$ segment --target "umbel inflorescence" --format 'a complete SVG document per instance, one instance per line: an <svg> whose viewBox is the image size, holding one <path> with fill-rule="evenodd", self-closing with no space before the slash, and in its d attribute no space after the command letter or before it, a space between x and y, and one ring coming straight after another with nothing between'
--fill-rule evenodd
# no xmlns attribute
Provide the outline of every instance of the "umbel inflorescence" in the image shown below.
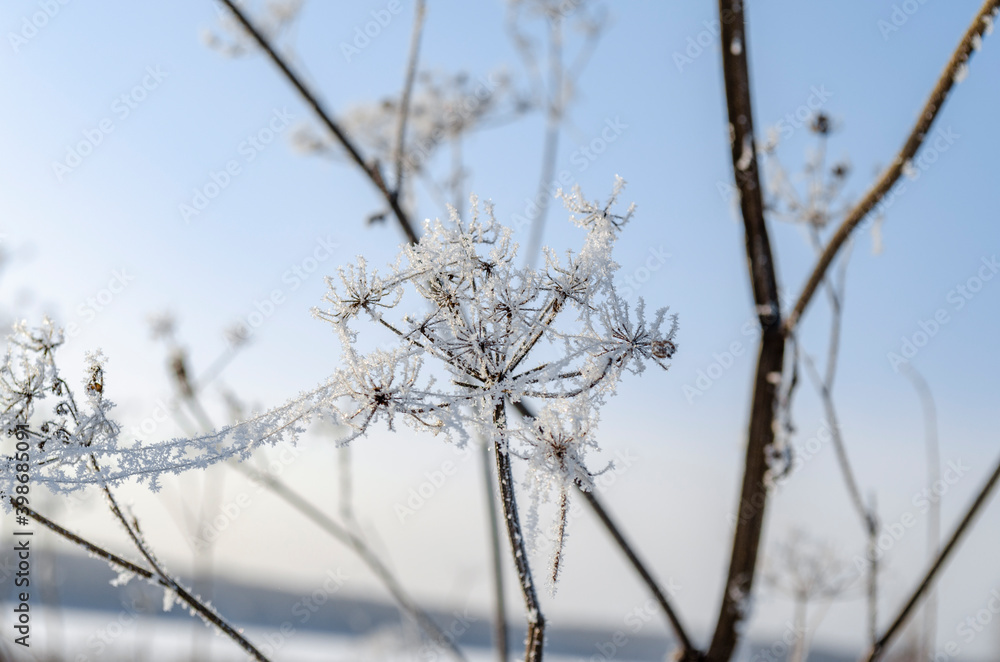
<svg viewBox="0 0 1000 662"><path fill-rule="evenodd" d="M511 454L528 461L530 478L541 495L557 488L564 505L566 488L575 484L589 490L593 474L586 464L586 454L597 447L594 436L599 410L625 372L640 373L650 361L663 367L675 351L676 319L661 308L648 320L641 299L633 309L615 290L612 248L635 207L618 214L612 209L625 183L619 177L607 204L586 201L577 189L561 197L584 236L582 248L561 258L549 249L543 270L517 266L517 248L508 229L495 222L492 206L473 197L471 218L464 222L453 210L449 221L427 222L420 242L407 247L384 275L369 267L362 258L329 280L328 307L315 313L332 325L342 344L341 365L324 384L277 408L211 435L152 444L120 439L119 427L105 416L112 405L102 391L88 391L92 412L85 415L67 402L51 356L61 338L50 329L40 336L19 329L0 382L5 408L2 422L8 433L34 439L33 480L63 493L91 483L112 484L133 476L157 489L159 475L198 468L232 456L247 457L259 444L295 440L311 417L320 413L349 430L340 443L348 443L382 420L391 430L400 420L416 429L444 434L459 445L477 431L505 456ZM357 350L359 323L375 324L394 340L389 347L363 353ZM47 396L55 396L59 422L34 423L33 406ZM508 408L530 398L543 403L534 418L507 416ZM419 309L402 315L396 309L419 298ZM104 468L98 477L90 457ZM103 375L99 360L90 370ZM6 479L0 488L10 493Z"/></svg>

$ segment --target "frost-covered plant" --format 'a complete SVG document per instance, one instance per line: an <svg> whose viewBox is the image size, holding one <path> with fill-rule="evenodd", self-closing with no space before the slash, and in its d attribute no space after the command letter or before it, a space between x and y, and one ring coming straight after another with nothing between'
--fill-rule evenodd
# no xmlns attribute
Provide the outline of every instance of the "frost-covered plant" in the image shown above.
<svg viewBox="0 0 1000 662"><path fill-rule="evenodd" d="M156 489L161 474L202 467L230 457L246 458L258 445L297 439L309 419L322 413L349 431L339 443L346 444L383 420L391 430L400 421L416 429L443 434L456 444L464 444L471 430L480 432L495 450L505 521L529 614L529 649L540 653L543 627L514 494L510 455L526 459L537 500L558 491L561 508L553 582L561 556L568 488L591 489L593 473L586 464L587 452L598 448L594 435L600 409L626 372L641 373L649 361L664 367L676 350L677 321L662 308L648 321L641 299L634 310L615 290L612 251L619 233L634 213L634 204L622 214L611 211L625 184L619 177L606 205L586 200L578 190L561 195L574 223L585 232L582 248L561 258L549 249L544 270L516 266L517 247L509 229L496 223L492 206L473 197L471 219L463 222L454 210L449 222L427 222L422 240L407 247L385 276L370 268L363 258L329 280L328 308L316 314L333 326L343 346L340 368L322 385L280 407L210 435L155 444L120 440L120 428L105 416L112 405L104 396L102 363L94 358L87 381L88 407L84 412L67 396L51 355L62 339L49 322L37 333L20 327L14 335L1 377L4 428L10 435L28 435L38 441L33 460L33 481L64 493L94 482L106 486L134 476ZM394 338L392 346L363 353L358 350L357 318L366 318ZM542 410L534 417L508 417L507 411L527 398L543 399ZM33 405L51 394L57 397L53 416L32 425ZM410 314L390 315L416 295L424 306ZM424 368L430 361L442 369Z"/></svg>

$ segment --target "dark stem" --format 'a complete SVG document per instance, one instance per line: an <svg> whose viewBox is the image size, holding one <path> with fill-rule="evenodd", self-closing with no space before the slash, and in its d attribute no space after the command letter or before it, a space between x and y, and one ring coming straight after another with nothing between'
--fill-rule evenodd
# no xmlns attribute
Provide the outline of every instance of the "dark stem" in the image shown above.
<svg viewBox="0 0 1000 662"><path fill-rule="evenodd" d="M503 402L494 407L494 424L496 428L497 440L495 448L497 475L506 528L525 605L528 629L525 654L525 662L542 662L545 621L541 611L532 575L516 502L509 452L506 443L506 416Z"/></svg>
<svg viewBox="0 0 1000 662"><path fill-rule="evenodd" d="M410 219L400 206L395 191L391 190L384 180L377 166L368 164L340 126L326 110L318 99L276 51L263 35L251 22L244 12L231 0L218 0L229 9L254 40L264 51L314 112L321 122L339 142L348 154L350 158L368 177L385 199L410 243L419 241Z"/></svg>
<svg viewBox="0 0 1000 662"><path fill-rule="evenodd" d="M766 227L753 128L750 81L747 60L749 46L745 26L742 0L720 0L721 46L735 183L740 193L740 206L745 228L746 249L753 293L762 332L751 406L744 474L730 564L717 623L707 657L710 662L728 662L739 639L738 628L747 615L747 608L752 592L767 499L766 473L768 469L767 452L775 440L774 424L778 390L784 366L785 336L782 331L780 306L775 268Z"/></svg>
<svg viewBox="0 0 1000 662"><path fill-rule="evenodd" d="M490 554L492 563L494 600L494 635L497 657L500 662L507 662L509 658L508 647L508 633L504 592L503 566L497 509L493 486L494 482L491 467L490 449L488 444L485 440L481 445L481 456L488 514L489 540Z"/></svg>

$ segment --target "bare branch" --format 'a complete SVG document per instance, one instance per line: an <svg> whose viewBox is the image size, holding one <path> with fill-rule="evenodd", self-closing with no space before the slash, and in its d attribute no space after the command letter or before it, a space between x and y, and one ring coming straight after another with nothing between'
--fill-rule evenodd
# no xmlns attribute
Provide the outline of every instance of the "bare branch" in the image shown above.
<svg viewBox="0 0 1000 662"><path fill-rule="evenodd" d="M175 581L164 575L152 572L116 555L109 551L94 544L71 532L26 506L18 506L12 499L12 505L25 512L33 519L69 541L80 546L87 551L120 568L150 581L154 581L162 586L175 592L179 598L195 611L207 622L212 624L224 634L235 641L240 647L255 659L261 662L268 662L268 659L235 629L227 623L212 609L203 604Z"/></svg>
<svg viewBox="0 0 1000 662"><path fill-rule="evenodd" d="M321 122L341 144L350 157L368 177L386 200L409 242L416 243L418 239L411 220L399 205L397 197L385 182L377 165L369 165L362 156L357 148L312 91L308 88L299 76L292 71L288 63L273 47L266 38L253 24L243 11L231 0L218 0L232 12L237 19L269 57L317 116Z"/></svg>
<svg viewBox="0 0 1000 662"><path fill-rule="evenodd" d="M752 590L767 499L766 473L768 469L767 452L775 440L774 423L778 389L783 371L785 338L781 330L781 314L776 274L766 225L754 135L750 83L747 59L748 45L742 0L720 0L721 46L734 176L740 199L752 288L762 333L752 399L743 482L729 570L724 587L719 616L707 658L710 662L726 662L731 658L739 637L737 628L747 615L747 605Z"/></svg>
<svg viewBox="0 0 1000 662"><path fill-rule="evenodd" d="M892 623L883 635L876 641L868 655L864 658L865 662L874 662L882 657L888 646L901 631L907 619L924 595L933 585L938 573L947 561L973 520L989 497L1000 478L1000 462L998 462L993 472L940 552Z"/></svg>
<svg viewBox="0 0 1000 662"><path fill-rule="evenodd" d="M902 175L906 166L919 150L956 81L956 74L966 66L977 44L992 23L991 13L1000 7L1000 0L986 0L959 43L918 116L917 120L899 153L862 199L848 214L834 234L809 277L784 327L786 335L793 331L838 252L854 230L869 214L892 188Z"/></svg>
<svg viewBox="0 0 1000 662"><path fill-rule="evenodd" d="M413 27L403 90L400 103L395 154L396 179L394 193L398 197L402 190L404 174L404 159L406 126L410 108L410 101L416 73L420 43L426 10L426 0L417 0Z"/></svg>

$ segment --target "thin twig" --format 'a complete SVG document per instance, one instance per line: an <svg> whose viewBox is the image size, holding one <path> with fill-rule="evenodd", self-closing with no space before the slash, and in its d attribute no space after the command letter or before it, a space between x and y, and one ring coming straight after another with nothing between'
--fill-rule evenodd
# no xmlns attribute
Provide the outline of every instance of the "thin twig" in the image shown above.
<svg viewBox="0 0 1000 662"><path fill-rule="evenodd" d="M384 180L377 165L369 165L356 147L333 117L324 107L317 97L293 71L285 60L272 46L267 39L252 23L244 12L231 0L218 0L232 12L239 22L269 57L317 116L321 122L340 143L353 161L367 176L376 187L389 205L400 226L410 243L416 243L418 238L410 218L400 206L397 197Z"/></svg>
<svg viewBox="0 0 1000 662"><path fill-rule="evenodd" d="M542 159L542 166L535 200L538 216L534 219L525 257L528 268L535 266L543 242L545 222L552 197L551 187L554 176L564 101L562 57L562 40L561 23L558 16L554 16L550 18L549 35L550 50L549 55L550 77L547 105L547 117Z"/></svg>
<svg viewBox="0 0 1000 662"><path fill-rule="evenodd" d="M884 634L878 639L865 659L866 662L874 662L880 658L894 638L900 633L907 619L922 597L932 586L939 571L944 565L979 511L1000 479L1000 461L998 461L993 473L983 486L957 527L922 578L910 597Z"/></svg>
<svg viewBox="0 0 1000 662"><path fill-rule="evenodd" d="M890 191L902 175L906 166L919 150L953 87L961 67L966 66L976 47L992 23L991 13L1000 7L1000 0L986 0L975 17L955 50L921 111L902 148L893 161L883 172L864 197L857 203L837 229L809 277L795 305L784 326L786 334L794 330L839 250L855 229Z"/></svg>
<svg viewBox="0 0 1000 662"><path fill-rule="evenodd" d="M723 591L719 616L707 657L710 662L728 662L738 643L740 624L747 616L756 568L767 500L768 449L774 445L777 396L784 365L785 336L781 330L781 312L776 273L766 225L754 134L750 82L747 59L749 47L745 25L743 0L720 0L721 48L734 173L745 231L746 250L755 305L762 331L752 399L738 521L734 535L729 569Z"/></svg>
<svg viewBox="0 0 1000 662"><path fill-rule="evenodd" d="M410 101L416 73L421 38L426 10L426 0L417 0L403 89L401 97L394 159L396 172L396 179L394 191L397 198L402 192L404 173L405 133L410 107Z"/></svg>
<svg viewBox="0 0 1000 662"><path fill-rule="evenodd" d="M495 451L498 481L506 528L525 605L528 629L525 653L525 662L541 662L544 648L545 620L541 610L528 559L528 552L520 522L519 513L516 502L509 450L506 446L506 415L504 409L505 405L501 401L494 409L494 423L498 436Z"/></svg>
<svg viewBox="0 0 1000 662"><path fill-rule="evenodd" d="M650 574L631 546L617 527L593 491L585 490L578 484L580 491L590 506L623 551L633 567L653 593L654 597L666 615L674 632L681 645L681 655L678 659L679 662L700 659L702 655L694 646L679 618L666 596L655 579Z"/></svg>
<svg viewBox="0 0 1000 662"><path fill-rule="evenodd" d="M148 580L154 581L160 585L175 592L179 598L200 615L205 621L210 623L236 642L241 648L260 662L268 662L268 659L234 628L227 623L213 610L202 603L172 579L152 572L116 555L109 551L90 542L60 526L27 506L18 506L14 505L19 509L24 511L33 519L57 534L81 547L90 553L129 572Z"/></svg>
<svg viewBox="0 0 1000 662"><path fill-rule="evenodd" d="M504 591L503 566L500 541L498 516L493 487L494 480L491 468L490 448L487 440L483 439L480 445L488 519L490 555L492 563L494 599L494 635L497 657L500 662L508 662L509 658L508 647L508 631Z"/></svg>

